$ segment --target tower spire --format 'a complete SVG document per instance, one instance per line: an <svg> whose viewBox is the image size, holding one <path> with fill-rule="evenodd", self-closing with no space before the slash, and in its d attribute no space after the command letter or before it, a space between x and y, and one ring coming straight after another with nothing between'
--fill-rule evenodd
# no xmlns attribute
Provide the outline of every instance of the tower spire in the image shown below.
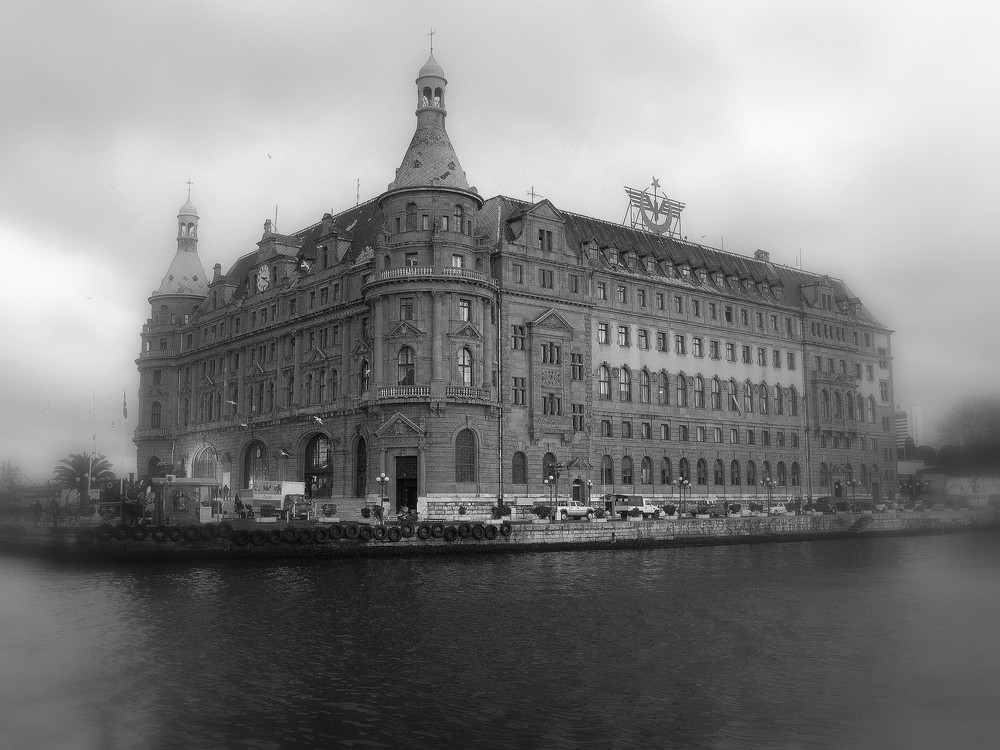
<svg viewBox="0 0 1000 750"><path fill-rule="evenodd" d="M430 54L433 55L433 37L436 32L431 28L430 32L426 35L430 37Z"/></svg>

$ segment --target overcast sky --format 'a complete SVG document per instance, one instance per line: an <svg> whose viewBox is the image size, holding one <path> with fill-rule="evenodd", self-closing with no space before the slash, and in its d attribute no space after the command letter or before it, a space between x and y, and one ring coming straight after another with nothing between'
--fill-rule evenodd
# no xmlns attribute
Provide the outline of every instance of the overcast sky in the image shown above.
<svg viewBox="0 0 1000 750"><path fill-rule="evenodd" d="M746 255L765 248L777 262L841 276L894 334L896 402L922 406L930 428L962 394L997 391L997 217L1000 144L1000 13L993 2L720 1L702 2L241 2L58 2L5 0L0 66L0 250L6 282L0 292L0 459L20 464L28 480L44 482L58 458L89 448L91 392L96 390L97 449L120 465L122 392L130 403L124 470L133 472L139 330L149 315L148 296L158 285L176 249L176 213L187 197L187 179L200 215L199 252L207 272L253 249L277 204L279 231L291 233L354 204L380 194L392 179L414 129L414 77L427 56L431 26L436 58L448 76L448 130L469 180L483 194L525 198L532 188L563 209L620 223L628 205L622 186L646 187L655 175L668 195L686 203L682 228L690 239Z"/></svg>

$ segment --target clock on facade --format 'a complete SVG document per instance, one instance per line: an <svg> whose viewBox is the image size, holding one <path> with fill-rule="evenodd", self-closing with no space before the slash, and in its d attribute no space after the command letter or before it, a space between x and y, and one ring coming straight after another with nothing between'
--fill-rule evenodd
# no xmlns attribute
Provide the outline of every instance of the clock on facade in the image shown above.
<svg viewBox="0 0 1000 750"><path fill-rule="evenodd" d="M258 270L257 279L257 285L258 291L262 292L267 290L269 286L269 270L266 265L262 265Z"/></svg>

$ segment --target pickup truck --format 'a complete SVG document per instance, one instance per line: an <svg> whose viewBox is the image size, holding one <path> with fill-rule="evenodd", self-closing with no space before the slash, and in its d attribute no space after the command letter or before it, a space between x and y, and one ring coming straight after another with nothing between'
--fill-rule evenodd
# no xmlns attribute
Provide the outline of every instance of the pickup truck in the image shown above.
<svg viewBox="0 0 1000 750"><path fill-rule="evenodd" d="M614 514L619 516L623 519L627 519L632 513L633 509L638 509L643 518L656 518L660 517L661 513L660 509L653 505L641 495L626 495L622 494L610 495L605 496L606 503L611 509Z"/></svg>
<svg viewBox="0 0 1000 750"><path fill-rule="evenodd" d="M568 500L558 504L554 510L555 518L562 520L566 520L572 518L586 518L589 520L593 518L594 512L593 508L577 500Z"/></svg>

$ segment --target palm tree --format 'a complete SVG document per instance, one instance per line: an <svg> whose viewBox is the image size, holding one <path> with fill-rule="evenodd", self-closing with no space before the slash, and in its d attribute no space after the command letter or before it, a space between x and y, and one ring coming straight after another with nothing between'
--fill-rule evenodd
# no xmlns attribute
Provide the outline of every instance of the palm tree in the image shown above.
<svg viewBox="0 0 1000 750"><path fill-rule="evenodd" d="M55 483L57 487L68 489L78 489L81 493L85 493L87 484L87 475L89 471L91 478L91 488L98 488L101 483L116 482L117 478L108 459L102 454L94 455L92 467L89 453L77 453L63 459L56 465L53 471Z"/></svg>

